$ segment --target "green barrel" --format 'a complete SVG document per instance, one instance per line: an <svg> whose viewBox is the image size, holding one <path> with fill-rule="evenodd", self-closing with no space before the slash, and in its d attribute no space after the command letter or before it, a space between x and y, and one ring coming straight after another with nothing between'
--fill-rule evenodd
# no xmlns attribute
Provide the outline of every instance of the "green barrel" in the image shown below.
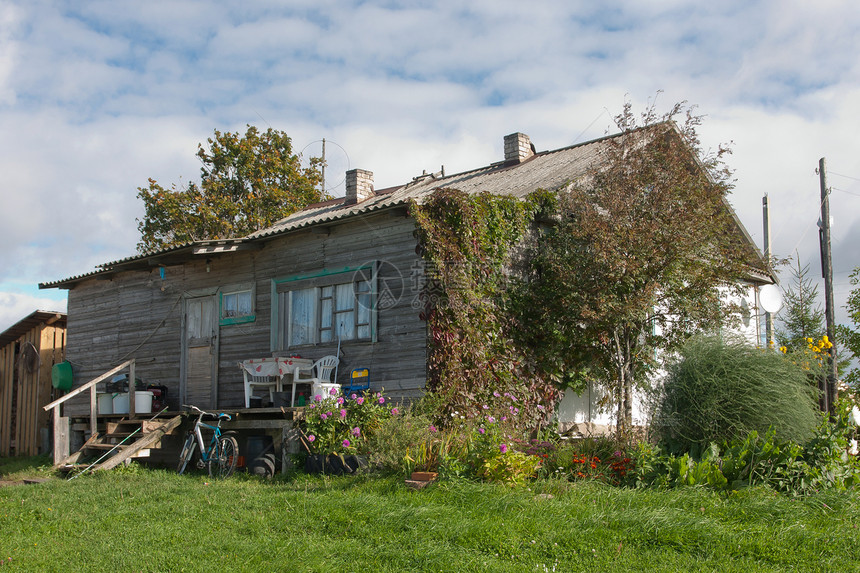
<svg viewBox="0 0 860 573"><path fill-rule="evenodd" d="M52 369L52 383L53 387L66 392L72 388L73 380L73 375L71 363L64 361L54 365Z"/></svg>

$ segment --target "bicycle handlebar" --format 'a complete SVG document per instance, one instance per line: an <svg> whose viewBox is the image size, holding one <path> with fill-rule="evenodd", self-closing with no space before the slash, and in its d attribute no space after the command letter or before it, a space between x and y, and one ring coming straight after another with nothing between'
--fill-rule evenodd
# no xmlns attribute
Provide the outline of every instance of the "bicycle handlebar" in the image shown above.
<svg viewBox="0 0 860 573"><path fill-rule="evenodd" d="M182 407L184 408L188 408L200 414L201 416L206 415L212 416L216 418L227 420L231 420L232 418L229 414L223 413L218 413L206 412L202 410L196 406L192 405L183 404Z"/></svg>

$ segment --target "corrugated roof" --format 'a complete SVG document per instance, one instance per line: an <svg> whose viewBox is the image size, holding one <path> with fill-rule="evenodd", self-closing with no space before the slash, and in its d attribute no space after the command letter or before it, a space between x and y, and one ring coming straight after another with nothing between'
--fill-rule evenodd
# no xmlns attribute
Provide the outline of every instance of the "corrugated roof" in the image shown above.
<svg viewBox="0 0 860 573"><path fill-rule="evenodd" d="M407 184L380 192L375 197L353 205L346 205L344 199L313 206L293 214L271 226L248 236L252 239L263 238L313 225L330 223L340 219L405 204L412 200L420 202L434 191L443 188L452 188L468 193L485 192L500 195L508 195L522 198L539 189L553 190L584 177L599 158L600 151L606 138L597 140L553 151L540 152L521 163L499 163L466 172L446 176L436 175L422 176Z"/></svg>
<svg viewBox="0 0 860 573"><path fill-rule="evenodd" d="M180 263L204 252L209 256L220 253L219 246L235 250L249 247L251 243L316 225L324 225L351 217L404 205L412 201L420 203L437 189L450 188L473 194L483 192L522 198L539 189L554 190L583 178L599 163L601 151L607 147L607 141L621 135L617 134L552 151L539 152L520 163L502 162L452 175L431 174L417 177L407 184L377 191L374 197L356 204L347 205L343 198L312 205L244 238L219 241L200 241L140 255L136 255L101 265L94 272L49 283L39 284L40 288L67 288L85 279L114 272L163 264ZM738 226L750 241L752 248L758 250L735 215Z"/></svg>

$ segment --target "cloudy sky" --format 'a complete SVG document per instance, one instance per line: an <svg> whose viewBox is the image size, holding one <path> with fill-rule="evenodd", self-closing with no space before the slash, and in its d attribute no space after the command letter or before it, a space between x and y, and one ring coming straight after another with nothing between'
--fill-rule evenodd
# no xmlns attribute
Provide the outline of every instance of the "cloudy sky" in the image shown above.
<svg viewBox="0 0 860 573"><path fill-rule="evenodd" d="M373 171L377 188L403 183L424 170L458 172L502 159L502 136L518 130L528 134L539 150L554 149L604 135L626 100L640 110L655 100L660 112L685 99L707 117L700 134L707 149L732 140L736 188L730 199L753 238L762 245L762 195L769 195L775 255L800 257L818 275L819 158L826 156L833 213L833 251L837 304L841 306L850 288L848 274L860 261L860 49L860 10L850 1L751 1L689 2L674 0L597 2L569 0L380 1L316 0L221 2L149 0L145 2L0 0L0 331L36 309L64 310L66 290L39 290L36 284L89 272L95 265L134 254L142 206L135 193L151 177L166 185L200 178L195 148L216 130L244 131L247 124L287 131L297 149L316 154L325 137L334 171L357 167Z"/></svg>

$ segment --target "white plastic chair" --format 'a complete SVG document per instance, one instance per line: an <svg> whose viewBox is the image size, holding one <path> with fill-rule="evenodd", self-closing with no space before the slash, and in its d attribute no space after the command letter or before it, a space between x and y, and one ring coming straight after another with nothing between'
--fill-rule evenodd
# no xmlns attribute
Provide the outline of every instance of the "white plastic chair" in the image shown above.
<svg viewBox="0 0 860 573"><path fill-rule="evenodd" d="M340 385L335 383L332 379L332 374L339 361L337 357L333 355L327 355L315 362L311 368L312 378L299 379L302 382L311 384L311 394L312 398L317 395L325 397L329 396L332 389L340 390Z"/></svg>
<svg viewBox="0 0 860 573"><path fill-rule="evenodd" d="M281 377L280 373L273 369L277 369L277 363L269 363L259 359L257 360L248 360L238 363L243 372L245 395L245 407L250 409L250 401L255 387L263 387L268 390L270 402L274 402L274 392L278 389Z"/></svg>

